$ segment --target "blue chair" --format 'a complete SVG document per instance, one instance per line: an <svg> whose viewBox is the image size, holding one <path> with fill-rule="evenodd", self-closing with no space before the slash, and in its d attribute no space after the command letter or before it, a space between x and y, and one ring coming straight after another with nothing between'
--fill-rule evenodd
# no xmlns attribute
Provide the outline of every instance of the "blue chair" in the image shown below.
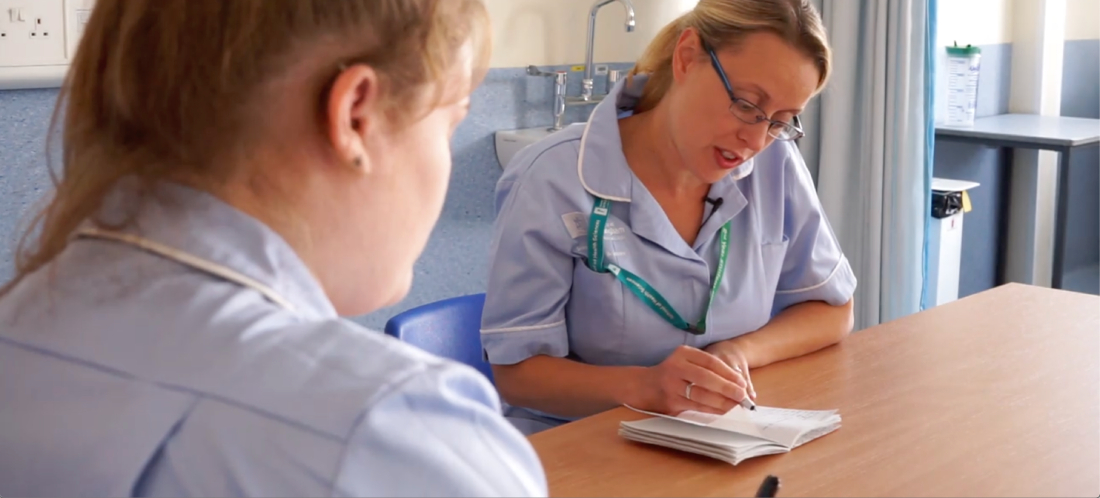
<svg viewBox="0 0 1100 498"><path fill-rule="evenodd" d="M494 379L490 366L484 359L480 336L480 326L485 294L481 293L442 300L410 309L395 316L388 320L384 329L386 334L436 355L461 362L473 367L483 374L493 383Z"/></svg>

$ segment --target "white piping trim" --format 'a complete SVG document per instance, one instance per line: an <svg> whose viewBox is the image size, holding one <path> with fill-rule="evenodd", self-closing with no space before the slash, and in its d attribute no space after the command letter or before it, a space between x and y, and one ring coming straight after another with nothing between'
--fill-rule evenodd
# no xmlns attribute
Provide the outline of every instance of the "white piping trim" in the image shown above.
<svg viewBox="0 0 1100 498"><path fill-rule="evenodd" d="M115 241L132 245L202 271L206 272L257 291L273 302L292 312L297 312L296 307L268 286L241 273L166 245L155 242L135 235L89 227L81 229L77 232L77 236L81 236Z"/></svg>
<svg viewBox="0 0 1100 498"><path fill-rule="evenodd" d="M590 194L597 197L617 202L631 202L630 198L623 198L605 195L597 192L586 184L583 174L583 165L587 139L593 119L599 110L597 106L590 115L583 131L580 143L577 164L578 177L585 190Z"/></svg>
<svg viewBox="0 0 1100 498"><path fill-rule="evenodd" d="M492 329L481 329L480 334L489 334L513 332L531 331L548 329L560 326L565 324L565 320L560 321L549 324L530 326L509 327Z"/></svg>
<svg viewBox="0 0 1100 498"><path fill-rule="evenodd" d="M775 291L777 295L785 295L801 293L815 290L827 284L838 272L843 265L848 261L844 257L834 268L828 277L820 283L812 286L800 289L780 291L779 290Z"/></svg>

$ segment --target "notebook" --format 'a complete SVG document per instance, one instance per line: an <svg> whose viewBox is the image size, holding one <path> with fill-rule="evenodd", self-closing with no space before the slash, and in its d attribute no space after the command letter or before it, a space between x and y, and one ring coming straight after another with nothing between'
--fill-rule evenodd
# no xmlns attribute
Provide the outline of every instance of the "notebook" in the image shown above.
<svg viewBox="0 0 1100 498"><path fill-rule="evenodd" d="M723 415L717 415L688 411L674 417L635 409L655 417L638 421L620 422L619 435L629 440L699 454L737 465L746 459L773 454L784 453L834 431L840 427L841 419L836 410L797 410L758 406L753 412L739 406Z"/></svg>

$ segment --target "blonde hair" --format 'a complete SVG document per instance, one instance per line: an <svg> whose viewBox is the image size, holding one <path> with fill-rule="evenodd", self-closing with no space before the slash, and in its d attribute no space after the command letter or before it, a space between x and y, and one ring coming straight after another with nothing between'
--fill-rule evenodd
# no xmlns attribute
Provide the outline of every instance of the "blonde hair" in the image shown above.
<svg viewBox="0 0 1100 498"><path fill-rule="evenodd" d="M716 50L739 47L747 36L759 32L771 32L811 58L819 72L819 91L825 84L830 73L831 52L820 16L809 0L700 0L694 9L664 27L651 42L629 75L646 74L650 75L641 98L635 109L638 113L655 108L671 86L673 53L680 37L686 29L693 28L707 45Z"/></svg>
<svg viewBox="0 0 1100 498"><path fill-rule="evenodd" d="M51 143L60 116L64 166L60 180L50 168L55 189L48 203L32 220L16 249L16 276L0 290L1 296L29 274L49 263L67 246L69 238L79 224L95 215L109 191L124 177L138 177L148 183L181 173L214 180L229 173L217 161L258 143L254 131L265 118L266 89L301 60L316 62L319 67L331 67L309 79L320 127L326 93L341 64L366 63L379 74L387 114L404 123L438 106L446 76L466 42L474 43L474 82L485 74L490 48L488 14L480 0L97 0L60 94L51 125ZM426 99L434 88L436 101Z"/></svg>

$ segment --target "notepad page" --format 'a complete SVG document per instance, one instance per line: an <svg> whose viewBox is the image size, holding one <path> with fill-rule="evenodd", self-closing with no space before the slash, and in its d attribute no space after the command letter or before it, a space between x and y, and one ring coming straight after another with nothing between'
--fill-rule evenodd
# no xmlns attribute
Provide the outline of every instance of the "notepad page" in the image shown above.
<svg viewBox="0 0 1100 498"><path fill-rule="evenodd" d="M824 436L840 428L841 424L838 419L835 423L812 430L801 435L791 448L800 446L820 437Z"/></svg>
<svg viewBox="0 0 1100 498"><path fill-rule="evenodd" d="M724 461L733 465L737 465L746 459L766 455L784 453L789 450L776 444L760 440L754 440L752 446L744 446L732 447L680 437L668 436L656 430L639 430L630 426L631 422L625 422L620 426L619 433L621 437L641 443L655 445L677 450L696 454ZM698 428L707 431L725 433L711 429Z"/></svg>
<svg viewBox="0 0 1100 498"><path fill-rule="evenodd" d="M743 452L749 449L761 446L772 446L782 449L782 445L763 439L743 434L692 424L687 424L665 418L651 418L645 420L622 422L619 428L628 428L637 433L646 433L652 435L659 435L682 441L689 441L729 449L736 452Z"/></svg>
<svg viewBox="0 0 1100 498"><path fill-rule="evenodd" d="M788 448L792 448L833 431L839 427L840 418L835 410L796 410L758 406L756 410L747 410L739 406L722 415L716 415L692 411L686 411L674 416L639 410L627 406L636 411L666 419L743 434L778 443ZM810 434L814 437L804 437Z"/></svg>
<svg viewBox="0 0 1100 498"><path fill-rule="evenodd" d="M623 405L627 408L637 412L657 417L674 420L700 426L706 426L718 419L721 415L717 415L693 411L685 411L676 416L668 415L660 413L643 410L632 407L629 405Z"/></svg>
<svg viewBox="0 0 1100 498"><path fill-rule="evenodd" d="M793 448L804 443L803 436L808 434L819 433L820 431L831 432L839 425L840 418L835 411L796 410L758 406L756 410L750 411L738 407L708 424L708 427L721 429L757 437L778 443L788 448Z"/></svg>

